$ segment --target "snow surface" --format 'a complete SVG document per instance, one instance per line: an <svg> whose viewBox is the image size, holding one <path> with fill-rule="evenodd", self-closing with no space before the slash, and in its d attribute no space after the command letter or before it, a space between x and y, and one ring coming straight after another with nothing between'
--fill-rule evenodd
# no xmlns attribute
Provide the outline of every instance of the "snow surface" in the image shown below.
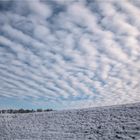
<svg viewBox="0 0 140 140"><path fill-rule="evenodd" d="M125 105L108 107L94 108L75 110L56 111L50 112L35 113L23 114L0 114L0 140L121 140L140 140L140 105L138 102L137 104Z"/></svg>

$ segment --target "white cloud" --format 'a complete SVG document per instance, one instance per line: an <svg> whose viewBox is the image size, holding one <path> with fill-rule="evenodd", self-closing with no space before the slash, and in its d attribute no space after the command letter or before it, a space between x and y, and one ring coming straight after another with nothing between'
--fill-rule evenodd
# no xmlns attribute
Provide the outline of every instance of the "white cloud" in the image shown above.
<svg viewBox="0 0 140 140"><path fill-rule="evenodd" d="M25 1L27 2L30 8L35 16L37 15L39 19L41 17L46 19L46 18L50 17L52 12L51 11L50 7L49 6L44 4L44 3L39 0L34 0L36 1L32 0L28 1L29 0Z"/></svg>
<svg viewBox="0 0 140 140"><path fill-rule="evenodd" d="M8 9L4 8L0 10L0 83L0 97L21 99L25 100L29 100L33 103L36 102L50 106L51 102L60 108L74 108L116 104L127 103L140 101L140 83L140 37L139 39L140 34L139 5L131 1L123 1L123 2L112 0L105 2L94 1L88 2L86 0L80 1L75 1L55 0L50 2L40 0L19 2L14 0L13 5ZM92 5L97 8L92 9Z"/></svg>

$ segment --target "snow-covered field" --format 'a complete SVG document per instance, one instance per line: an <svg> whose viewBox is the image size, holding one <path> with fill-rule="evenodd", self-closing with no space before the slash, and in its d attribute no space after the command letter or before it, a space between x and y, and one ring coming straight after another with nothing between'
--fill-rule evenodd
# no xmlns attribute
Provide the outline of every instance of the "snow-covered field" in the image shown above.
<svg viewBox="0 0 140 140"><path fill-rule="evenodd" d="M0 140L57 140L121 140L140 140L140 104L130 104L132 105L127 105L108 107L95 108L76 110L61 111L45 112L40 113L20 114L0 114Z"/></svg>

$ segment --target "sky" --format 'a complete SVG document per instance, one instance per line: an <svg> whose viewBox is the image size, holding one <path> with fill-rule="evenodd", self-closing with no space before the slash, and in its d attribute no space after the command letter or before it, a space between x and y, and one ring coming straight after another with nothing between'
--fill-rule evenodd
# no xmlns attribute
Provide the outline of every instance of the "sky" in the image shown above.
<svg viewBox="0 0 140 140"><path fill-rule="evenodd" d="M0 108L46 108L61 109L82 108L100 106L116 105L120 104L140 102L140 17L140 0L21 0L0 0Z"/></svg>

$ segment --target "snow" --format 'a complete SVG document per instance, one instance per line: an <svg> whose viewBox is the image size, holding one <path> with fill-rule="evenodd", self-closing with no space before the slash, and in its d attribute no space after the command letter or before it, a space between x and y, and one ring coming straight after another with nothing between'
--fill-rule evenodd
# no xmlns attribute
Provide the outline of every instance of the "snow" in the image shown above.
<svg viewBox="0 0 140 140"><path fill-rule="evenodd" d="M59 111L45 112L38 113L18 114L0 114L0 140L117 140L121 139L122 140L140 140L140 103L135 104L123 105L119 106L105 107L90 108L86 109L72 110Z"/></svg>

